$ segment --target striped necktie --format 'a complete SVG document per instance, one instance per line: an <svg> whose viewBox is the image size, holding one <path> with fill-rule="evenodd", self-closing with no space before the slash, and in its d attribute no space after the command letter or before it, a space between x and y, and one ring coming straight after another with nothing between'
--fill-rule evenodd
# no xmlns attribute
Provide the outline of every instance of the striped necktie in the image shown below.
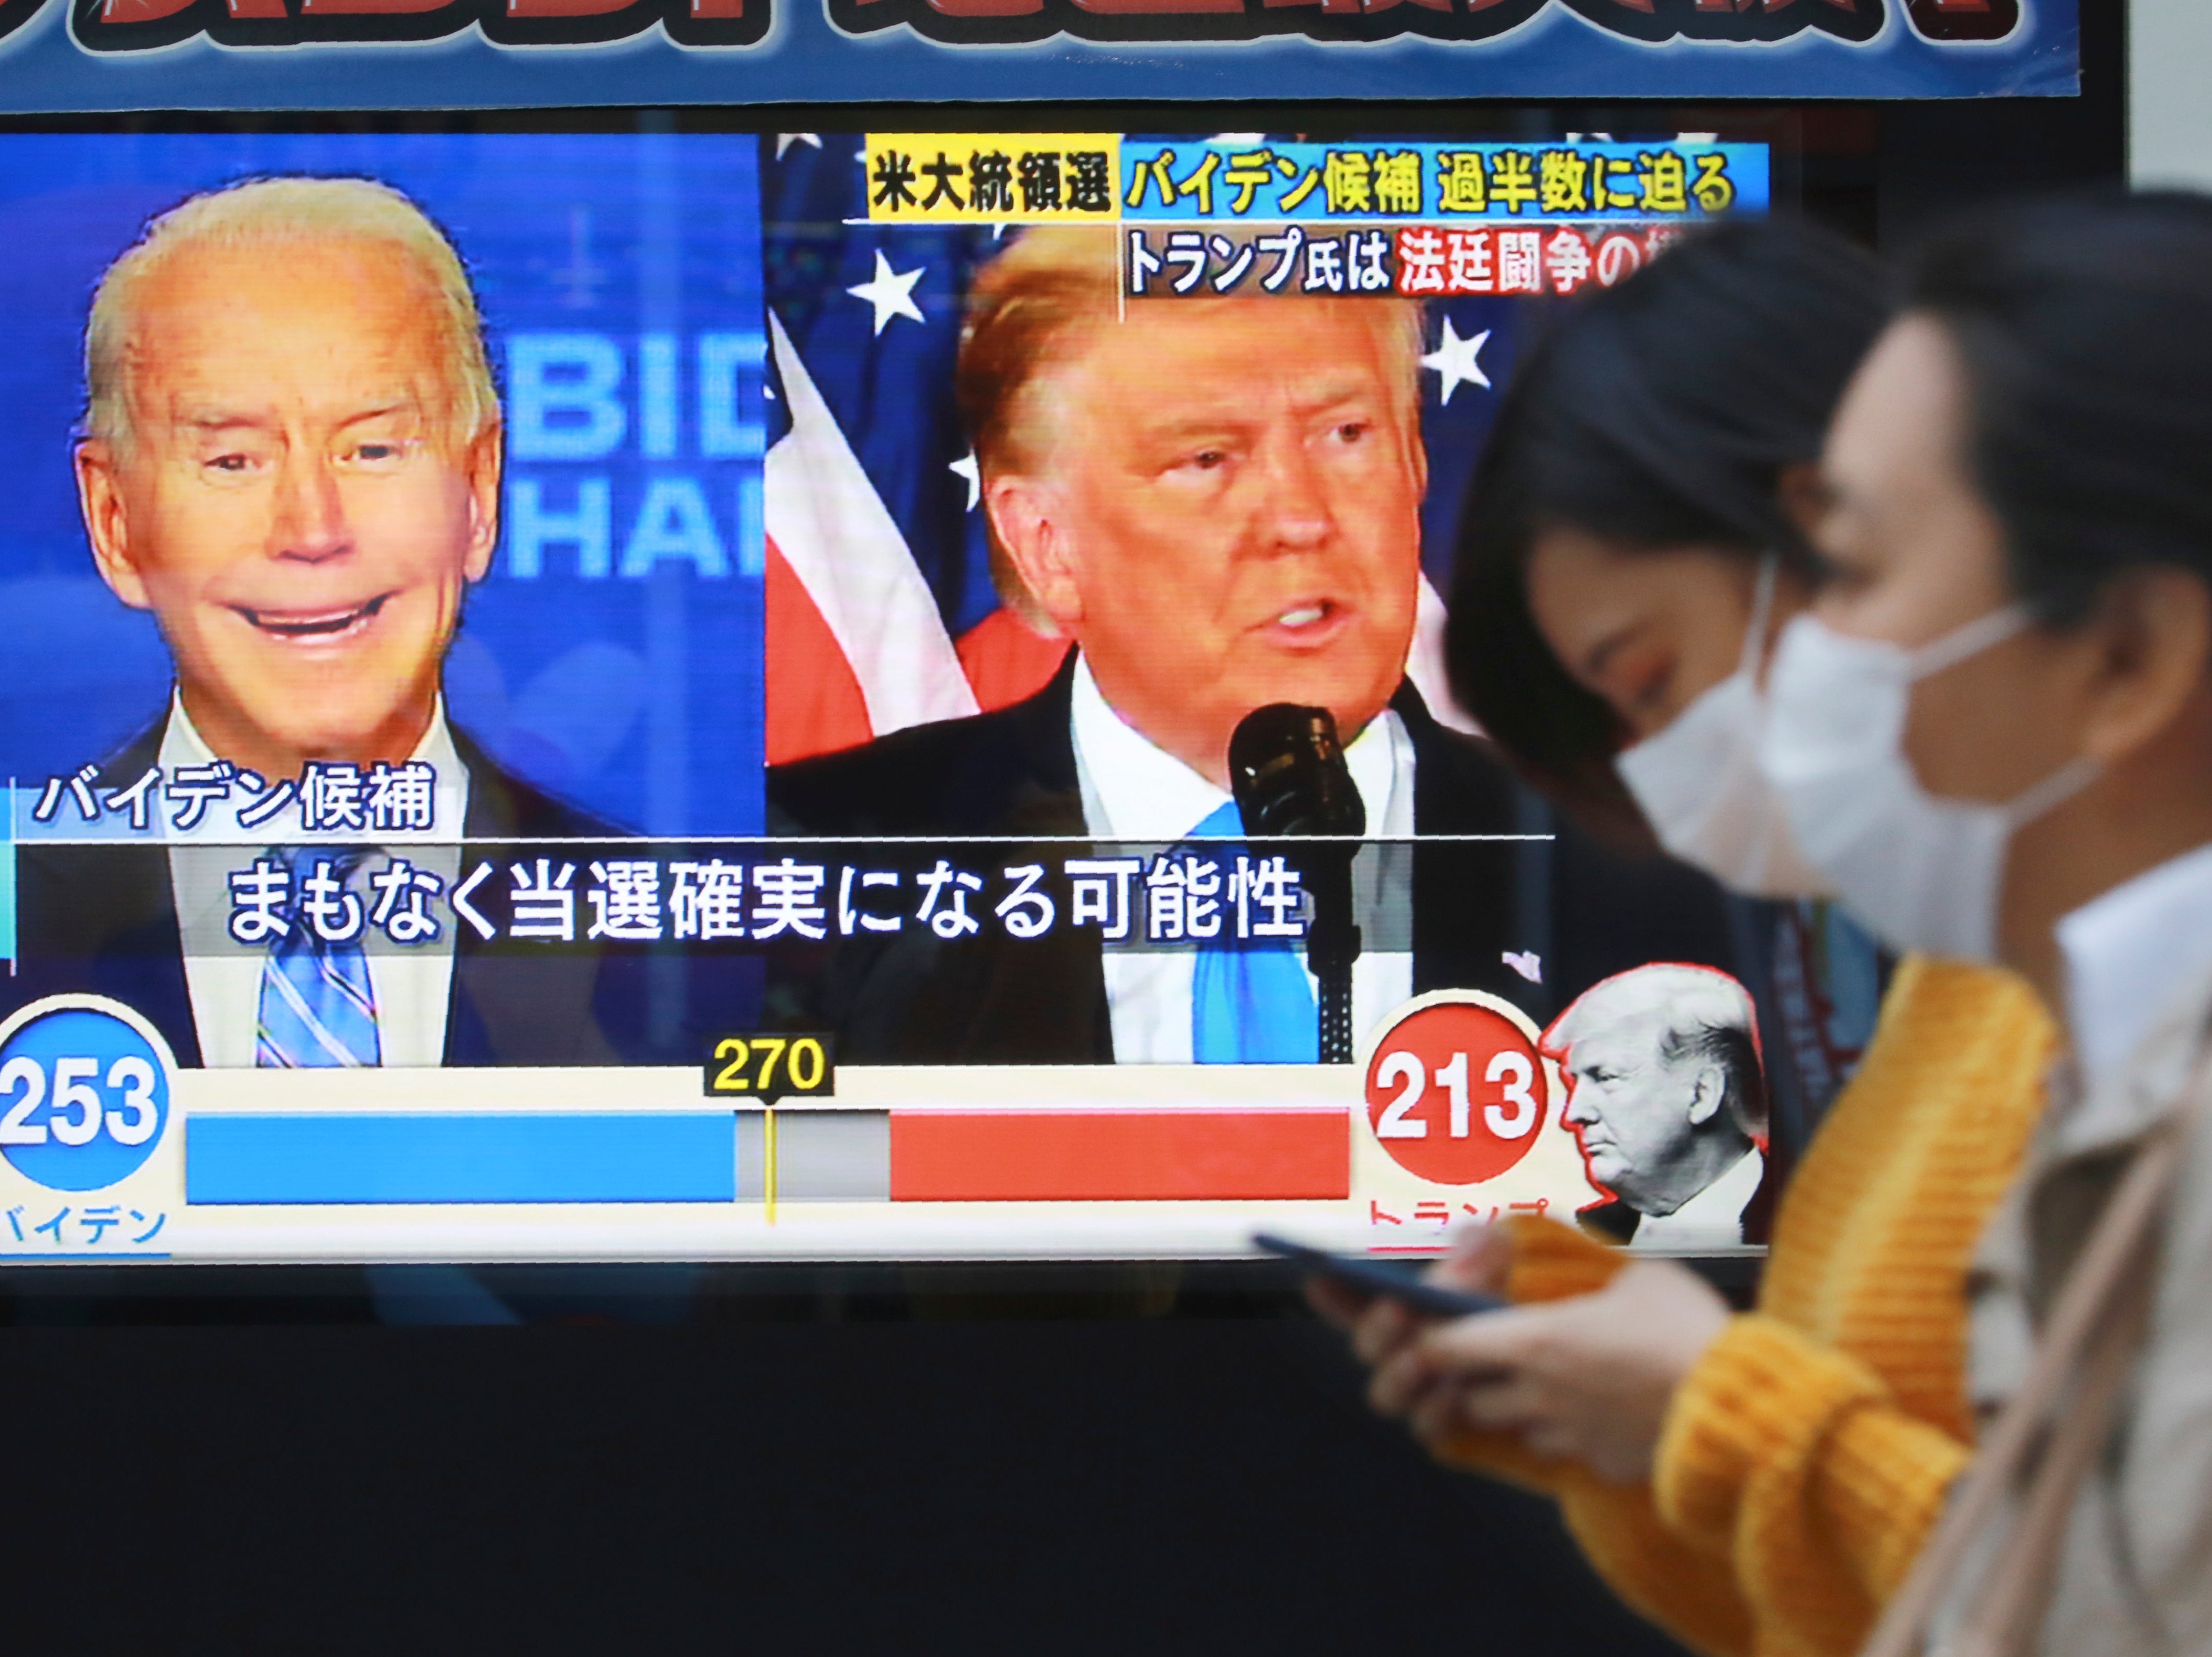
<svg viewBox="0 0 2212 1657"><path fill-rule="evenodd" d="M375 1003L363 940L368 927L359 896L338 892L341 912L318 928L305 911L306 883L325 865L328 877L342 889L368 854L364 849L298 847L270 853L291 871L286 932L272 943L263 966L258 1009L256 1063L260 1067L312 1068L375 1066L381 1062ZM331 931L347 932L342 938L326 937Z"/></svg>
<svg viewBox="0 0 2212 1657"><path fill-rule="evenodd" d="M1226 938L1197 950L1193 980L1193 1057L1197 1063L1316 1063L1319 1054L1317 1004L1300 956L1287 938L1237 940ZM1194 837L1242 834L1244 823L1233 799L1216 810L1191 829ZM1242 849L1216 843L1207 848L1218 853Z"/></svg>

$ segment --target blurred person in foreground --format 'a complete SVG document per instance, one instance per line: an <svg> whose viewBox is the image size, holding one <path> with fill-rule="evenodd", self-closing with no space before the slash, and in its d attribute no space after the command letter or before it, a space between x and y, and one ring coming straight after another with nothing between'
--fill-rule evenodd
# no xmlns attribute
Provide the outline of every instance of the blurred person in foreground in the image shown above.
<svg viewBox="0 0 2212 1657"><path fill-rule="evenodd" d="M1896 942L2017 969L2062 1022L2068 1046L2028 1162L1976 1252L1969 1375L1985 1409L2016 1398L2049 1342L2065 1353L2043 1460L1997 1460L1999 1502L1960 1565L1938 1577L1933 1646L2094 1657L2212 1650L2212 1119L2203 1102L2212 1011L2212 199L2160 195L2047 202L1986 217L1932 245L1911 272L1903 313L1870 355L1838 414L1824 466L1833 504L1820 543L1835 574L1777 651L1765 757L1805 853L1869 920ZM2136 1211L2148 1222L2077 1346L2057 1317L2107 1223ZM2118 1200L2148 1174L2148 1204ZM1989 1445L2004 1444L2017 1420L1991 1427Z"/></svg>
<svg viewBox="0 0 2212 1657"><path fill-rule="evenodd" d="M1756 1309L1739 1316L1685 1266L1617 1255L1557 1223L1522 1221L1465 1235L1437 1275L1537 1305L1438 1326L1316 1291L1376 1370L1372 1396L1448 1460L1551 1491L1590 1559L1626 1600L1699 1649L1769 1656L1853 1652L1905 1573L1970 1454L1964 1299L1972 1246L2018 1162L2040 1106L2051 1026L2025 985L2005 973L1910 954L1897 966L1863 1063L1833 1104L1779 1203ZM1644 820L1671 849L1741 889L1784 896L1834 889L1806 858L1759 762L1772 637L1813 596L1821 568L1806 537L1821 495L1815 466L1830 413L1884 319L1879 270L1849 245L1800 226L1743 223L1707 233L1569 315L1522 369L1477 477L1454 598L1452 662L1464 695L1506 749L1574 808L1628 835Z"/></svg>
<svg viewBox="0 0 2212 1657"><path fill-rule="evenodd" d="M1354 1031L1370 1028L1414 993L1468 986L1529 1002L1536 1016L1607 974L1656 958L1735 964L1722 899L1708 880L1677 867L1625 864L1569 829L1534 877L1506 838L1523 830L1525 797L1489 745L1441 725L1406 676L1421 583L1420 506L1428 473L1420 421L1421 307L1411 300L1320 296L1119 300L1116 237L1108 229L1048 227L1028 231L976 276L956 370L1002 595L1032 628L1076 642L1050 685L1011 708L901 731L854 750L774 768L767 785L771 831L828 836L1057 835L1156 847L1242 835L1227 766L1231 734L1255 708L1286 701L1332 712L1371 841L1356 916L1366 944L1352 974ZM1098 929L1062 925L1038 940L1006 944L996 930L948 947L925 928L839 943L830 1001L811 1014L837 1029L848 1055L893 1062L1314 1062L1315 998L1302 963L1287 951L1241 953L1225 993L1227 950L1101 949ZM1505 964L1540 937L1541 990ZM1499 836L1407 848L1409 838Z"/></svg>

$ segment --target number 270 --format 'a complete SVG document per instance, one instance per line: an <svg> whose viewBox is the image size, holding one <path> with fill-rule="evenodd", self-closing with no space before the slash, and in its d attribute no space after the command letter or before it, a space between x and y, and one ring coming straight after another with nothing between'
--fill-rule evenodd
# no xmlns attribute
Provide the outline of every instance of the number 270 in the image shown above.
<svg viewBox="0 0 2212 1657"><path fill-rule="evenodd" d="M810 1092L822 1084L828 1059L821 1041L809 1035L793 1039L763 1035L724 1038L714 1047L714 1059L729 1061L714 1077L714 1091L772 1091L779 1061L787 1063L788 1084L793 1091ZM747 1076L757 1057L758 1070Z"/></svg>

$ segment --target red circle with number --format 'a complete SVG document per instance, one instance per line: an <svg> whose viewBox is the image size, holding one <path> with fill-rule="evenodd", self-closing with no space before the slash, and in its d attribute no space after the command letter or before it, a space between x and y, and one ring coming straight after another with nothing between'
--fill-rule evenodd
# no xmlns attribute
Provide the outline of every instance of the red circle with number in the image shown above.
<svg viewBox="0 0 2212 1657"><path fill-rule="evenodd" d="M1369 1121L1381 1145L1401 1168L1420 1178L1440 1185L1469 1185L1493 1179L1516 1165L1533 1146L1547 1114L1544 1067L1533 1040L1507 1017L1481 1005L1449 1002L1421 1009L1401 1020L1379 1042L1367 1067L1365 1089Z"/></svg>

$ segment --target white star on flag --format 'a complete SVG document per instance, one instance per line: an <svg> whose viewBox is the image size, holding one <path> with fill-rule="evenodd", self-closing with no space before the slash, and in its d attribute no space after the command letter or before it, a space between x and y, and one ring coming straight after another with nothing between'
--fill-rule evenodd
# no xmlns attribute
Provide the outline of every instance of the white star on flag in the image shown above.
<svg viewBox="0 0 2212 1657"><path fill-rule="evenodd" d="M975 456L972 452L962 458L949 464L948 470L964 479L968 487L967 509L973 511L980 501L980 466Z"/></svg>
<svg viewBox="0 0 2212 1657"><path fill-rule="evenodd" d="M794 144L805 144L820 150L823 145L818 135L811 133L777 133L775 157L780 161Z"/></svg>
<svg viewBox="0 0 2212 1657"><path fill-rule="evenodd" d="M1468 383L1488 389L1492 384L1479 363L1479 355L1492 334L1486 330L1466 340L1457 337L1448 315L1443 321L1441 338L1437 350L1419 359L1421 367L1435 369L1441 376L1440 402L1447 406L1457 386Z"/></svg>
<svg viewBox="0 0 2212 1657"><path fill-rule="evenodd" d="M867 302L874 308L873 332L879 337L893 316L903 316L919 323L925 320L924 315L911 296L913 288L925 273L927 265L902 273L895 273L880 247L874 252L874 275L870 282L847 288L848 294Z"/></svg>

